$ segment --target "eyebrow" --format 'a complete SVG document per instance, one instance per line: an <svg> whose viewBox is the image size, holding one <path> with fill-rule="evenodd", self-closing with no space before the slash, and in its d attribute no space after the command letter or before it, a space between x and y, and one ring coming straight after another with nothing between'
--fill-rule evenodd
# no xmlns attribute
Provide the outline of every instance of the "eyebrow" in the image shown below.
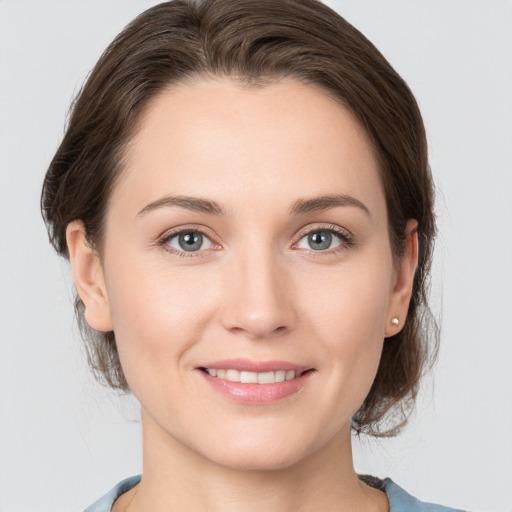
<svg viewBox="0 0 512 512"><path fill-rule="evenodd" d="M301 214L327 210L332 208L341 207L355 207L361 209L370 217L371 217L369 210L364 203L353 197L347 195L340 194L336 195L329 195L321 196L309 199L300 199L294 202L291 208L291 214Z"/></svg>
<svg viewBox="0 0 512 512"><path fill-rule="evenodd" d="M150 203L137 213L137 217L143 216L152 211L164 207L172 207L176 206L193 211L216 215L227 216L226 211L222 205L215 201L202 198L187 196L166 196ZM293 203L290 209L290 214L295 215L328 210L329 209L339 207L356 207L362 210L371 218L369 209L359 200L351 196L339 194L337 195L327 195L306 199L299 199Z"/></svg>
<svg viewBox="0 0 512 512"><path fill-rule="evenodd" d="M190 210L210 214L226 216L226 210L218 203L214 201L201 198L186 196L166 196L148 204L143 209L138 212L137 216L142 216L156 209L164 207L171 207L176 206Z"/></svg>

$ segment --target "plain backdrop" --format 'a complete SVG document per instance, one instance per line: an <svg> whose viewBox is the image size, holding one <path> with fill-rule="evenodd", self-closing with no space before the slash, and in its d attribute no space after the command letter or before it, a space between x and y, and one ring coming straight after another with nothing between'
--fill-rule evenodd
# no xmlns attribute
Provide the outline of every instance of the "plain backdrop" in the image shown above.
<svg viewBox="0 0 512 512"><path fill-rule="evenodd" d="M437 244L432 304L442 323L442 345L437 367L425 384L409 428L398 439L374 441L365 438L355 443L357 471L389 477L422 499L476 511L512 512L512 2L505 0L337 0L328 3L370 38L409 84L418 99L427 127L432 168L438 189L437 206L440 236ZM51 251L39 211L40 189L45 170L61 138L70 100L107 44L138 13L157 2L138 0L38 1L0 0L0 340L1 415L0 420L0 512L79 512L123 478L141 471L140 427L135 399L120 398L95 384L89 374L73 318L69 265Z"/></svg>

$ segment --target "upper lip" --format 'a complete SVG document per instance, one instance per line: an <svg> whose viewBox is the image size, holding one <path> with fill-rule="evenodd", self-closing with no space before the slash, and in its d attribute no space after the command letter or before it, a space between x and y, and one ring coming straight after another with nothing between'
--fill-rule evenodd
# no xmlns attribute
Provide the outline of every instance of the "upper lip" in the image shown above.
<svg viewBox="0 0 512 512"><path fill-rule="evenodd" d="M258 361L246 359L229 359L227 360L212 361L200 366L200 368L222 369L226 370L233 369L240 371L244 371L260 373L274 371L290 371L303 372L312 368L308 366L297 364L287 361L271 360L273 361Z"/></svg>

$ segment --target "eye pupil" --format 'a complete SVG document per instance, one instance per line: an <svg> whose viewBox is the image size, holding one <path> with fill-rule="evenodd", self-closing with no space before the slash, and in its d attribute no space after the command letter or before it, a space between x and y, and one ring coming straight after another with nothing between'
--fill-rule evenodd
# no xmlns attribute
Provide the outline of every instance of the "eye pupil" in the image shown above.
<svg viewBox="0 0 512 512"><path fill-rule="evenodd" d="M193 251L197 251L202 248L203 242L203 236L199 233L195 233L186 233L180 234L178 240L180 248L186 251L192 252Z"/></svg>
<svg viewBox="0 0 512 512"><path fill-rule="evenodd" d="M328 249L332 242L332 233L325 231L318 231L312 233L308 235L308 239L310 247L314 250L321 250Z"/></svg>

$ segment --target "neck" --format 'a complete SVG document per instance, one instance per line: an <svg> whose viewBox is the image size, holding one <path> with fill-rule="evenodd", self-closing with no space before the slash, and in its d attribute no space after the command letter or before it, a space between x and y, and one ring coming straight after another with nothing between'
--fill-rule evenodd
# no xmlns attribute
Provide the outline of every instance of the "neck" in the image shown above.
<svg viewBox="0 0 512 512"><path fill-rule="evenodd" d="M381 492L370 488L359 480L353 467L349 425L327 445L289 465L275 469L242 469L227 467L209 460L166 434L152 420L143 415L143 461L144 467L142 480L134 489L117 500L113 512L140 512L147 509L156 512L174 510L228 512L244 510L244 512L283 512L292 511L296 512L371 511L379 512L388 510L387 497Z"/></svg>

